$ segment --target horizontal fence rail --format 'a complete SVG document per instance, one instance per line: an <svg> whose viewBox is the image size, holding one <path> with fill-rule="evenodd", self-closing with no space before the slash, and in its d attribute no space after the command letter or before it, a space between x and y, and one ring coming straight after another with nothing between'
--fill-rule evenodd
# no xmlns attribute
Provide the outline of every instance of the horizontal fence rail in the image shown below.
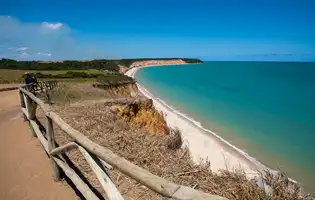
<svg viewBox="0 0 315 200"><path fill-rule="evenodd" d="M54 80L48 80L50 81L46 81L33 83L26 85L22 86L22 88L26 89L35 95L38 94L44 94L47 102L48 104L52 104L51 99L50 93L49 93L53 88L57 86L58 82Z"/></svg>
<svg viewBox="0 0 315 200"><path fill-rule="evenodd" d="M61 154L75 148L77 148L82 155L89 164L104 190L108 200L123 200L122 196L106 172L106 170L112 166L119 170L126 175L137 181L148 188L161 195L169 199L178 200L220 200L227 199L219 196L209 194L184 186L178 185L153 174L142 168L117 155L110 150L93 142L81 133L73 128L69 125L55 113L51 111L50 106L42 101L29 91L27 86L23 86L19 88L21 108L25 119L29 122L33 135L37 137L41 143L44 149L49 155L51 160L54 180L60 180L61 169L86 199L91 200L99 199L97 196L70 166L62 158ZM54 129L54 125L58 126L68 135L75 141L71 142L59 147L55 147ZM36 117L36 110L38 106L44 113L46 118L46 124L44 132L40 127L42 126ZM51 89L58 84L55 82Z"/></svg>
<svg viewBox="0 0 315 200"><path fill-rule="evenodd" d="M20 88L17 86L15 87L10 87L0 88L0 92L10 91L11 90L16 90Z"/></svg>

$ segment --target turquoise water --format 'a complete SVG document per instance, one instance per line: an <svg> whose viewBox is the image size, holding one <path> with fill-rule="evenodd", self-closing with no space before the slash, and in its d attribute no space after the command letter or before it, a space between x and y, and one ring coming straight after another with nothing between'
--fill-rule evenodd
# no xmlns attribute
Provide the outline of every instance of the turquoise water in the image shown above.
<svg viewBox="0 0 315 200"><path fill-rule="evenodd" d="M308 189L315 190L315 63L248 62L206 62L202 64L197 64L177 66L144 68L137 72L136 77L137 81L155 95L159 97L172 106L193 118L207 128L214 131L228 141L246 152L268 166L274 168L279 168L294 179L300 182Z"/></svg>

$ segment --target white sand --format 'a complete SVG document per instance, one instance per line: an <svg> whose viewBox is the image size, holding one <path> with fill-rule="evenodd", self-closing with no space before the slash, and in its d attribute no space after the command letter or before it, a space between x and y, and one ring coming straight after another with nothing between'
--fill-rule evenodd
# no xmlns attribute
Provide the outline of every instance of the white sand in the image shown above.
<svg viewBox="0 0 315 200"><path fill-rule="evenodd" d="M184 143L189 148L192 158L195 163L200 163L201 160L209 160L211 164L211 169L216 172L220 169L227 169L231 170L242 167L245 171L249 177L253 177L256 173L256 169L264 169L265 167L253 158L249 157L246 153L235 147L227 142L222 138L213 132L203 128L199 123L191 119L177 111L172 108L158 98L154 96L148 91L144 87L137 83L138 88L142 94L149 98L153 99L153 101L155 108L163 113L167 123L169 127L173 128L177 128L181 131ZM126 72L125 74L133 78L138 69L143 67L136 67L138 68L133 68ZM153 67L151 66L145 66L148 67Z"/></svg>

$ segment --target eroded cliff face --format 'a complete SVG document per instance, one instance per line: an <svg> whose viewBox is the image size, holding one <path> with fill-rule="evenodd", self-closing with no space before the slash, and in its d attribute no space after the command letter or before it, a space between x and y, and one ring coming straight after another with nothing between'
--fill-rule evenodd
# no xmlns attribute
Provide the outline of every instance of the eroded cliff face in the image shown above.
<svg viewBox="0 0 315 200"><path fill-rule="evenodd" d="M174 64L172 65L182 64L186 64L186 62L184 60L180 59L174 59L170 60L150 60L136 61L132 63L129 67L130 68L143 66L154 65L170 65Z"/></svg>
<svg viewBox="0 0 315 200"><path fill-rule="evenodd" d="M135 83L117 84L109 84L107 85L103 84L99 84L95 83L97 84L93 84L93 87L100 88L104 90L105 91L105 95L109 97L134 97L141 96L136 84Z"/></svg>
<svg viewBox="0 0 315 200"><path fill-rule="evenodd" d="M163 115L154 108L152 99L147 99L145 100L139 100L128 103L125 105L117 105L113 106L113 108L117 114L117 115L121 117L133 125L138 126L145 131L155 134L160 135L166 135L168 132L168 128L165 120L164 119Z"/></svg>

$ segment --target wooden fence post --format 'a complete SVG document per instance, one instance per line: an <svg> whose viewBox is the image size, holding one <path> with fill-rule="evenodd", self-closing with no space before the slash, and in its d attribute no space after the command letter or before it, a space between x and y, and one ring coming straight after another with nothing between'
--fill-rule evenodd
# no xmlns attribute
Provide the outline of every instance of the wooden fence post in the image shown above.
<svg viewBox="0 0 315 200"><path fill-rule="evenodd" d="M35 119L37 104L33 102L29 96L25 95L26 108L28 115L29 116L27 116L29 120L33 120Z"/></svg>
<svg viewBox="0 0 315 200"><path fill-rule="evenodd" d="M24 121L28 121L28 116L29 118L28 114L29 106L27 99L27 94L26 96L23 92L22 94L23 98L24 106L27 112L28 113L23 115L24 117Z"/></svg>
<svg viewBox="0 0 315 200"><path fill-rule="evenodd" d="M25 107L24 97L23 96L23 92L20 90L19 89L20 101L21 107Z"/></svg>
<svg viewBox="0 0 315 200"><path fill-rule="evenodd" d="M26 104L28 116L29 121L30 120L34 120L36 119L36 115L37 103L32 101L32 100L29 96L25 95L26 97ZM33 128L30 123L30 126L32 134L33 137L37 137L37 136Z"/></svg>
<svg viewBox="0 0 315 200"><path fill-rule="evenodd" d="M31 110L29 112L29 117L31 120L35 120L36 118L37 103L33 101L29 98L31 101L31 107L30 105Z"/></svg>
<svg viewBox="0 0 315 200"><path fill-rule="evenodd" d="M46 87L45 92L45 94L47 99L47 103L50 105L52 105L51 98L50 94L48 89Z"/></svg>
<svg viewBox="0 0 315 200"><path fill-rule="evenodd" d="M25 97L23 96L25 96L23 92L20 90L19 89L20 100L21 108L26 108L25 103ZM27 121L27 116L22 112L24 120L25 121Z"/></svg>
<svg viewBox="0 0 315 200"><path fill-rule="evenodd" d="M54 136L53 123L51 118L47 116L46 115L47 123L47 129L46 127L47 134L48 148L49 152L55 149L55 141ZM53 159L51 155L50 154L51 159L53 174L53 178L54 176L55 181L59 181L61 179L60 176L60 169Z"/></svg>

